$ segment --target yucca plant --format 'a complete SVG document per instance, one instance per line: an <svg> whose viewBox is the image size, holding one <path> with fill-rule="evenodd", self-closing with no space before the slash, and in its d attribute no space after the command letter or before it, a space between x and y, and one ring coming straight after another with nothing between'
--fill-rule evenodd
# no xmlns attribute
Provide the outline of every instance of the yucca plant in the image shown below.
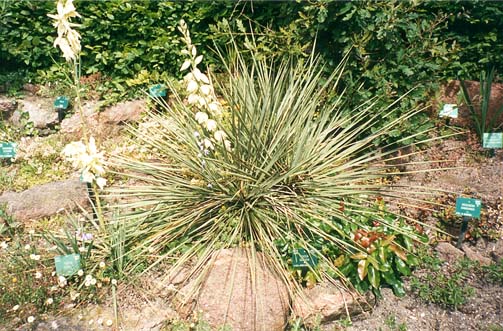
<svg viewBox="0 0 503 331"><path fill-rule="evenodd" d="M173 271L190 260L194 271L202 273L206 262L219 248L244 247L250 252L251 266L257 261L257 252L262 252L268 263L293 293L300 285L293 280L289 258L281 246L302 247L318 258L319 264L310 268L315 277L332 279L342 276L330 255L323 251L316 242L323 241L339 248L341 252L371 254L367 249L354 239L350 231L344 231L340 225L367 226L355 215L361 215L414 240L419 238L409 227L403 228L373 207L376 196L399 200L412 189L395 187L393 191L388 189L383 179L398 173L385 161L402 158L389 148L378 153L373 141L420 111L415 109L368 136L361 136L377 121L390 115L393 105L385 109L375 109L376 99L371 99L345 116L341 110L341 98L328 98L328 95L339 95L337 84L343 72L343 63L328 77L323 77L324 71L319 59L312 57L305 61L253 59L247 64L236 50L232 61L227 62L226 81L213 78L220 95L219 101L225 108L219 120L219 126L228 144L207 141L212 129L200 124L202 115L195 116L190 102L184 102L175 92L169 104L159 101L163 111L149 113L146 120L154 124L148 132L132 128L132 134L151 149L153 160L117 159L117 165L137 184L115 190L110 194L119 194L128 202L120 205L123 220L133 225L126 235L130 261L150 259L173 262ZM196 64L201 60L191 51ZM394 241L390 235L388 245Z"/></svg>
<svg viewBox="0 0 503 331"><path fill-rule="evenodd" d="M491 95L492 84L495 76L495 69L493 66L488 72L483 71L480 73L479 84L480 82L479 94L475 96L471 97L469 93L464 80L460 81L462 96L464 102L467 106L470 112L470 114L474 122L476 131L481 140L483 137L484 133L491 133L502 128L503 124L497 122L503 114L503 105L498 109L495 110L492 114L489 112Z"/></svg>

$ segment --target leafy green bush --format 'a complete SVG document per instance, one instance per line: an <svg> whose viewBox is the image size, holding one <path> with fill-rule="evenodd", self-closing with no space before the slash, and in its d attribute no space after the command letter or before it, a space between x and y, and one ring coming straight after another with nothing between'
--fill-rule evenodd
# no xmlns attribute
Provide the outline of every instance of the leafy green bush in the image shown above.
<svg viewBox="0 0 503 331"><path fill-rule="evenodd" d="M117 206L125 213L121 216L131 227L126 235L132 260L140 263L150 256L158 256L156 260L149 262L151 268L164 259L176 261L173 270L190 260L197 259L195 265L198 272L212 254L222 248L243 247L250 250L251 264L256 263L257 252L262 252L270 265L290 288L298 286L292 279L290 262L285 257L285 249L302 247L318 258L320 266L309 268L316 279L345 277L321 243L325 242L352 256L359 253L370 255L365 261L366 271L373 275L364 281L378 289L380 276L391 285L397 287L399 274L407 274L407 264L412 265L404 252L411 249L410 240L419 240L419 236L410 228L370 208L376 195L394 198L394 193L387 193L383 178L388 176L387 165L378 162L390 156L393 151L375 155L373 141L415 114L402 116L367 136L361 137L379 119L388 115L389 108L375 109L375 99L369 100L350 114L340 112L341 98L326 98L337 89L343 66L339 66L320 86L320 79L324 74L320 61L312 57L299 61L293 58L280 60L266 59L251 52L250 62L245 61L235 43L232 60L223 62L228 71L225 76L208 78L195 67L202 61L182 24L189 59L183 63L182 70L192 68L185 78L189 94L186 102L173 90L173 101L168 104L158 100L163 112L153 112L147 115L150 131L132 130L135 137L149 147L155 162L144 162L133 159L119 159L119 167L126 170L125 175L141 181L138 186L119 188L116 192L132 202ZM351 235L360 228L378 233L369 247ZM217 100L209 81L217 83L222 97ZM371 217L381 225L370 227L366 223Z"/></svg>

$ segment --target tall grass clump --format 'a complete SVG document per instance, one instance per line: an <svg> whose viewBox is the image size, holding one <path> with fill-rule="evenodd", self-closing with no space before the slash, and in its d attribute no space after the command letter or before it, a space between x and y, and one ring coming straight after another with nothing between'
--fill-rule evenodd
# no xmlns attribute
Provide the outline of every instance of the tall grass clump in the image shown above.
<svg viewBox="0 0 503 331"><path fill-rule="evenodd" d="M415 109L366 136L362 134L378 121L388 117L394 105L384 109L376 109L376 99L371 99L349 113L342 111L341 98L343 93L338 84L344 68L343 63L326 78L320 59L312 55L307 61L266 59L247 54L246 61L235 44L230 61L220 52L227 71L216 76L202 74L196 67L201 61L188 33L184 33L188 59L181 68L190 71L185 77L188 95L187 101L174 91L169 103L158 100L160 110L148 113L149 132L132 128L133 135L150 149L153 155L150 160L118 159L116 165L136 184L110 192L124 198L121 208L123 221L129 224L126 238L131 270L148 260L151 268L163 260L173 263L173 270L190 261L195 274L203 274L208 260L221 248L241 247L248 251L252 270L259 252L265 256L269 267L277 274L293 293L298 287L291 264L291 253L293 248L303 248L318 258L319 264L309 269L316 279L334 279L343 275L334 259L342 253L349 257L359 253L357 259L359 278L364 280L369 270L384 272L390 268L386 263L378 262L376 245L380 240L401 258L407 260L406 247L396 239L401 236L414 240L420 239L412 229L400 223L393 213L375 207L375 201L384 198L397 199L412 189L395 188L393 192L386 187L384 178L397 173L384 161L399 158L391 148L378 153L372 142L419 111ZM365 243L354 236L358 229L369 229L369 222L380 227L386 235L377 235Z"/></svg>

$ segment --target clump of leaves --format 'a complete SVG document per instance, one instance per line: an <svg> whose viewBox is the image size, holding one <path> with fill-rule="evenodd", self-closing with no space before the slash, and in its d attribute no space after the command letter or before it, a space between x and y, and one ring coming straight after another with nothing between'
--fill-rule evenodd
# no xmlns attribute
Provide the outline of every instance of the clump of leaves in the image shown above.
<svg viewBox="0 0 503 331"><path fill-rule="evenodd" d="M404 262L399 251L407 248L403 238L419 241L419 236L408 227L404 227L385 217L378 217L382 228L368 229L378 234L373 244L379 246L369 253L362 243L343 230L346 223L359 226L358 215L368 216L369 210L361 207L371 205L377 196L396 200L412 189L404 188L387 189L383 178L395 174L384 161L394 158L395 151L391 148L381 154L376 154L373 142L415 114L416 110L392 120L369 135L361 137L379 120L390 115L390 108L375 109L376 99L371 99L350 112L343 112L340 103L341 97L326 99L327 94L340 93L337 84L343 70L343 63L326 78L319 60L313 57L300 61L293 59L277 61L253 57L246 63L236 47L232 61L223 63L227 67L226 82L210 79L217 83L225 108L221 127L231 145L217 144L210 148L201 143L200 136L208 133L195 118L192 108L176 94L168 105L160 101L163 113L151 112L147 120L157 124L147 133L132 129L133 133L151 149L157 161L153 162L122 158L116 161L127 176L138 180L137 185L112 190L130 201L119 205L124 212L122 218L132 225L126 235L131 247L132 261L143 261L148 257L156 257L151 266L165 259L176 261L173 270L192 259L197 274L209 266L205 263L221 248L244 247L249 251L251 267L257 263L257 254L263 253L270 268L274 270L292 292L300 287L292 278L289 264L276 242L281 239L304 248L319 259L320 268L310 268L316 279L345 277L329 256L315 243L319 240L329 242L351 255L361 254L375 254L376 258L361 259L373 275L373 285L379 286L376 275L377 270L384 275L391 268L388 257L380 260L379 249L398 265ZM399 235L390 234L384 228L394 229Z"/></svg>
<svg viewBox="0 0 503 331"><path fill-rule="evenodd" d="M485 273L487 278L492 281L503 286L503 259L502 259L497 263L495 263L487 266L483 266L482 269Z"/></svg>
<svg viewBox="0 0 503 331"><path fill-rule="evenodd" d="M498 122L503 114L503 105L491 111L491 107L490 105L492 84L495 76L495 68L493 67L487 71L481 71L479 79L480 85L478 94L474 96L470 96L467 86L464 80L461 80L461 94L464 102L467 106L470 112L470 114L474 122L476 131L482 141L484 133L491 133L502 128L503 126L503 122Z"/></svg>
<svg viewBox="0 0 503 331"><path fill-rule="evenodd" d="M474 288L468 285L466 281L468 276L472 273L473 262L466 260L457 261L452 270L445 270L440 267L442 260L431 256L426 259L426 263L422 264L425 268L426 273L422 276L417 277L415 276L411 278L411 290L418 295L418 297L425 301L437 304L443 307L456 309L460 306L468 302L469 298L473 296L474 292Z"/></svg>

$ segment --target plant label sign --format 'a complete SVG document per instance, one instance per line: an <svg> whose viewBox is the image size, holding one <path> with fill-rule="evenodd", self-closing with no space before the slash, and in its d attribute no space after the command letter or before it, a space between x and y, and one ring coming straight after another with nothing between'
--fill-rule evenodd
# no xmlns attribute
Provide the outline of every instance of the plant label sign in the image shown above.
<svg viewBox="0 0 503 331"><path fill-rule="evenodd" d="M157 84L149 88L149 93L151 97L166 97L167 93L167 90L165 86L161 84Z"/></svg>
<svg viewBox="0 0 503 331"><path fill-rule="evenodd" d="M483 133L483 148L490 148L494 149L499 148L503 148L503 132L498 132L500 133Z"/></svg>
<svg viewBox="0 0 503 331"><path fill-rule="evenodd" d="M16 155L16 144L12 142L3 142L1 143L0 144L0 158L14 158Z"/></svg>
<svg viewBox="0 0 503 331"><path fill-rule="evenodd" d="M81 269L80 260L80 254L69 254L71 255L57 256L54 258L55 262L56 270L57 275L62 276L71 276L77 273Z"/></svg>
<svg viewBox="0 0 503 331"><path fill-rule="evenodd" d="M457 215L471 217L476 218L480 218L481 208L481 201L477 199L467 198L461 198L461 197L456 199L456 210L455 210Z"/></svg>
<svg viewBox="0 0 503 331"><path fill-rule="evenodd" d="M294 249L294 250L292 254L292 263L293 267L300 268L313 267L317 265L318 261L317 257L312 255L302 248L298 248L300 249Z"/></svg>
<svg viewBox="0 0 503 331"><path fill-rule="evenodd" d="M458 118L458 108L456 104L444 104L442 109L440 110L439 117L445 117L454 118Z"/></svg>
<svg viewBox="0 0 503 331"><path fill-rule="evenodd" d="M57 109L65 110L68 108L69 104L69 98L65 96L58 96L54 102L54 107Z"/></svg>

